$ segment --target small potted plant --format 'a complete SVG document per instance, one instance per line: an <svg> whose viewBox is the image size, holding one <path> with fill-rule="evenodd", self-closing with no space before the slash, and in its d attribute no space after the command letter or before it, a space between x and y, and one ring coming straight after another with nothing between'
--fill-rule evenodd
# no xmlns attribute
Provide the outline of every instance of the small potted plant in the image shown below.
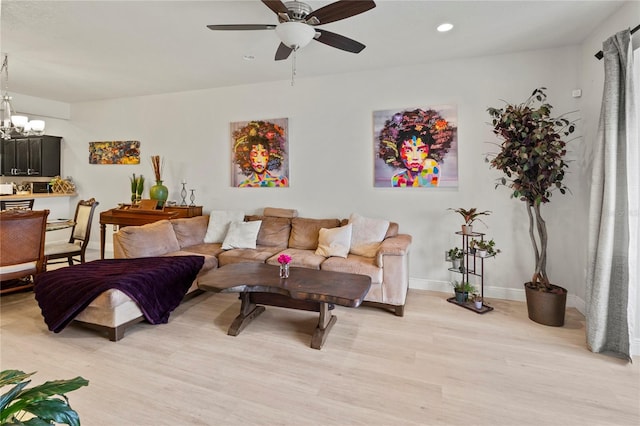
<svg viewBox="0 0 640 426"><path fill-rule="evenodd" d="M455 248L449 249L446 253L446 260L452 262L452 267L453 269L457 269L459 270L461 266L461 262L464 255L464 254L463 250L457 247L453 247Z"/></svg>
<svg viewBox="0 0 640 426"><path fill-rule="evenodd" d="M472 239L469 244L470 249L475 250L475 255L482 257L486 257L495 256L502 251L499 249L495 248L495 240L491 239L487 241L482 240Z"/></svg>
<svg viewBox="0 0 640 426"><path fill-rule="evenodd" d="M473 293L472 298L474 305L475 309L478 310L482 309L483 305L483 300L481 296L477 293Z"/></svg>
<svg viewBox="0 0 640 426"><path fill-rule="evenodd" d="M462 233L466 235L472 234L473 230L472 226L475 221L479 221L484 224L484 222L478 217L484 215L489 215L492 211L477 211L477 208L463 209L465 208L450 208L447 210L451 210L459 214L463 217L464 223L462 226Z"/></svg>
<svg viewBox="0 0 640 426"><path fill-rule="evenodd" d="M464 303L468 301L469 294L473 294L476 290L475 287L468 282L463 282L453 281L452 284L455 294L456 302L460 303Z"/></svg>

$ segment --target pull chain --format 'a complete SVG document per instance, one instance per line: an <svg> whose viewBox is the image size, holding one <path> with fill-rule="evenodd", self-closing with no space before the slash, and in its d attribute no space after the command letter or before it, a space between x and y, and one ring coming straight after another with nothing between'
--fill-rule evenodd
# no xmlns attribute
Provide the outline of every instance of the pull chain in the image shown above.
<svg viewBox="0 0 640 426"><path fill-rule="evenodd" d="M291 86L294 86L295 81L296 69L296 53L297 49L294 49L293 52L292 68L291 81Z"/></svg>

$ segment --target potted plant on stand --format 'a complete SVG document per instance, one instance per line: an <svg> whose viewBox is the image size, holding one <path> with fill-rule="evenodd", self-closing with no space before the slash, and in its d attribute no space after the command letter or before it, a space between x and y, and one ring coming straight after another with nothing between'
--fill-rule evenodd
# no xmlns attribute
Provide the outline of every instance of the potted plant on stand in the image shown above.
<svg viewBox="0 0 640 426"><path fill-rule="evenodd" d="M461 304L467 302L470 294L476 293L475 287L468 282L463 282L453 281L452 284L455 294L456 302Z"/></svg>
<svg viewBox="0 0 640 426"><path fill-rule="evenodd" d="M460 214L464 218L464 223L462 226L462 233L468 235L473 232L472 225L477 220L483 223L479 216L485 215L489 215L492 211L483 211L481 212L477 211L477 208L472 208L468 209L460 208L453 209L452 207L448 209Z"/></svg>
<svg viewBox="0 0 640 426"><path fill-rule="evenodd" d="M494 256L501 252L501 250L495 247L495 240L491 239L487 241L482 240L472 239L469 244L470 249L475 250L475 255L482 257L487 257Z"/></svg>
<svg viewBox="0 0 640 426"><path fill-rule="evenodd" d="M546 102L545 87L535 89L529 98L522 104L508 104L502 108L487 108L492 120L493 133L502 140L499 151L487 158L491 167L502 171L507 176L501 178L496 186L507 186L511 191L511 196L524 202L529 218L529 232L535 259L535 268L530 282L524 283L529 319L545 325L562 326L564 323L567 289L551 283L546 271L548 238L546 224L541 215L541 206L549 202L553 190L559 190L563 195L567 189L563 182L565 170L568 166L564 160L566 143L562 138L574 132L574 124L563 117L551 117L550 112L553 107Z"/></svg>
<svg viewBox="0 0 640 426"><path fill-rule="evenodd" d="M446 253L446 260L452 262L452 269L460 270L461 268L462 261L464 254L463 250L457 247L453 247L455 248L449 249Z"/></svg>

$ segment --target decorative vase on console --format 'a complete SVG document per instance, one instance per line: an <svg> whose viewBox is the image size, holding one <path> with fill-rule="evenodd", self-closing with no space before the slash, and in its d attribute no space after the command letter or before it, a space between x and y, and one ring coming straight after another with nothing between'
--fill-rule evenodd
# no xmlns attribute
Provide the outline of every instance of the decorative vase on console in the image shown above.
<svg viewBox="0 0 640 426"><path fill-rule="evenodd" d="M151 186L149 190L150 196L151 199L159 201L159 206L163 206L168 198L168 188L163 185L163 180L157 180L155 185Z"/></svg>
<svg viewBox="0 0 640 426"><path fill-rule="evenodd" d="M165 203L168 198L168 188L163 185L162 176L162 167L164 163L164 160L161 160L160 156L155 155L151 157L152 165L156 181L156 184L149 189L150 199L157 200L159 207L164 207Z"/></svg>

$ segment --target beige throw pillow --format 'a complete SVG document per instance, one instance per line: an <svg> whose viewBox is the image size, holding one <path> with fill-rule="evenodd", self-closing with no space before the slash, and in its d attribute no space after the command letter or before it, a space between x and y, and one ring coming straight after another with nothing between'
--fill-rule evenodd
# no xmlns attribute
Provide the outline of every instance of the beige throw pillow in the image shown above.
<svg viewBox="0 0 640 426"><path fill-rule="evenodd" d="M338 257L347 258L350 249L352 234L352 224L349 224L342 227L328 229L326 228L321 228L319 232L319 238L318 247L315 252L316 255L327 257L335 256Z"/></svg>
<svg viewBox="0 0 640 426"><path fill-rule="evenodd" d="M245 248L256 249L256 242L262 221L253 221L247 222L235 221L230 223L228 232L225 237L221 248L224 250L239 248Z"/></svg>
<svg viewBox="0 0 640 426"><path fill-rule="evenodd" d="M244 212L240 211L224 210L218 210L210 212L208 227L204 239L204 243L222 243L226 236L229 228L229 224L234 221L244 221Z"/></svg>
<svg viewBox="0 0 640 426"><path fill-rule="evenodd" d="M390 222L386 220L363 217L355 213L350 216L349 223L353 225L351 241L350 253L366 257L375 257L378 248L385 236Z"/></svg>

